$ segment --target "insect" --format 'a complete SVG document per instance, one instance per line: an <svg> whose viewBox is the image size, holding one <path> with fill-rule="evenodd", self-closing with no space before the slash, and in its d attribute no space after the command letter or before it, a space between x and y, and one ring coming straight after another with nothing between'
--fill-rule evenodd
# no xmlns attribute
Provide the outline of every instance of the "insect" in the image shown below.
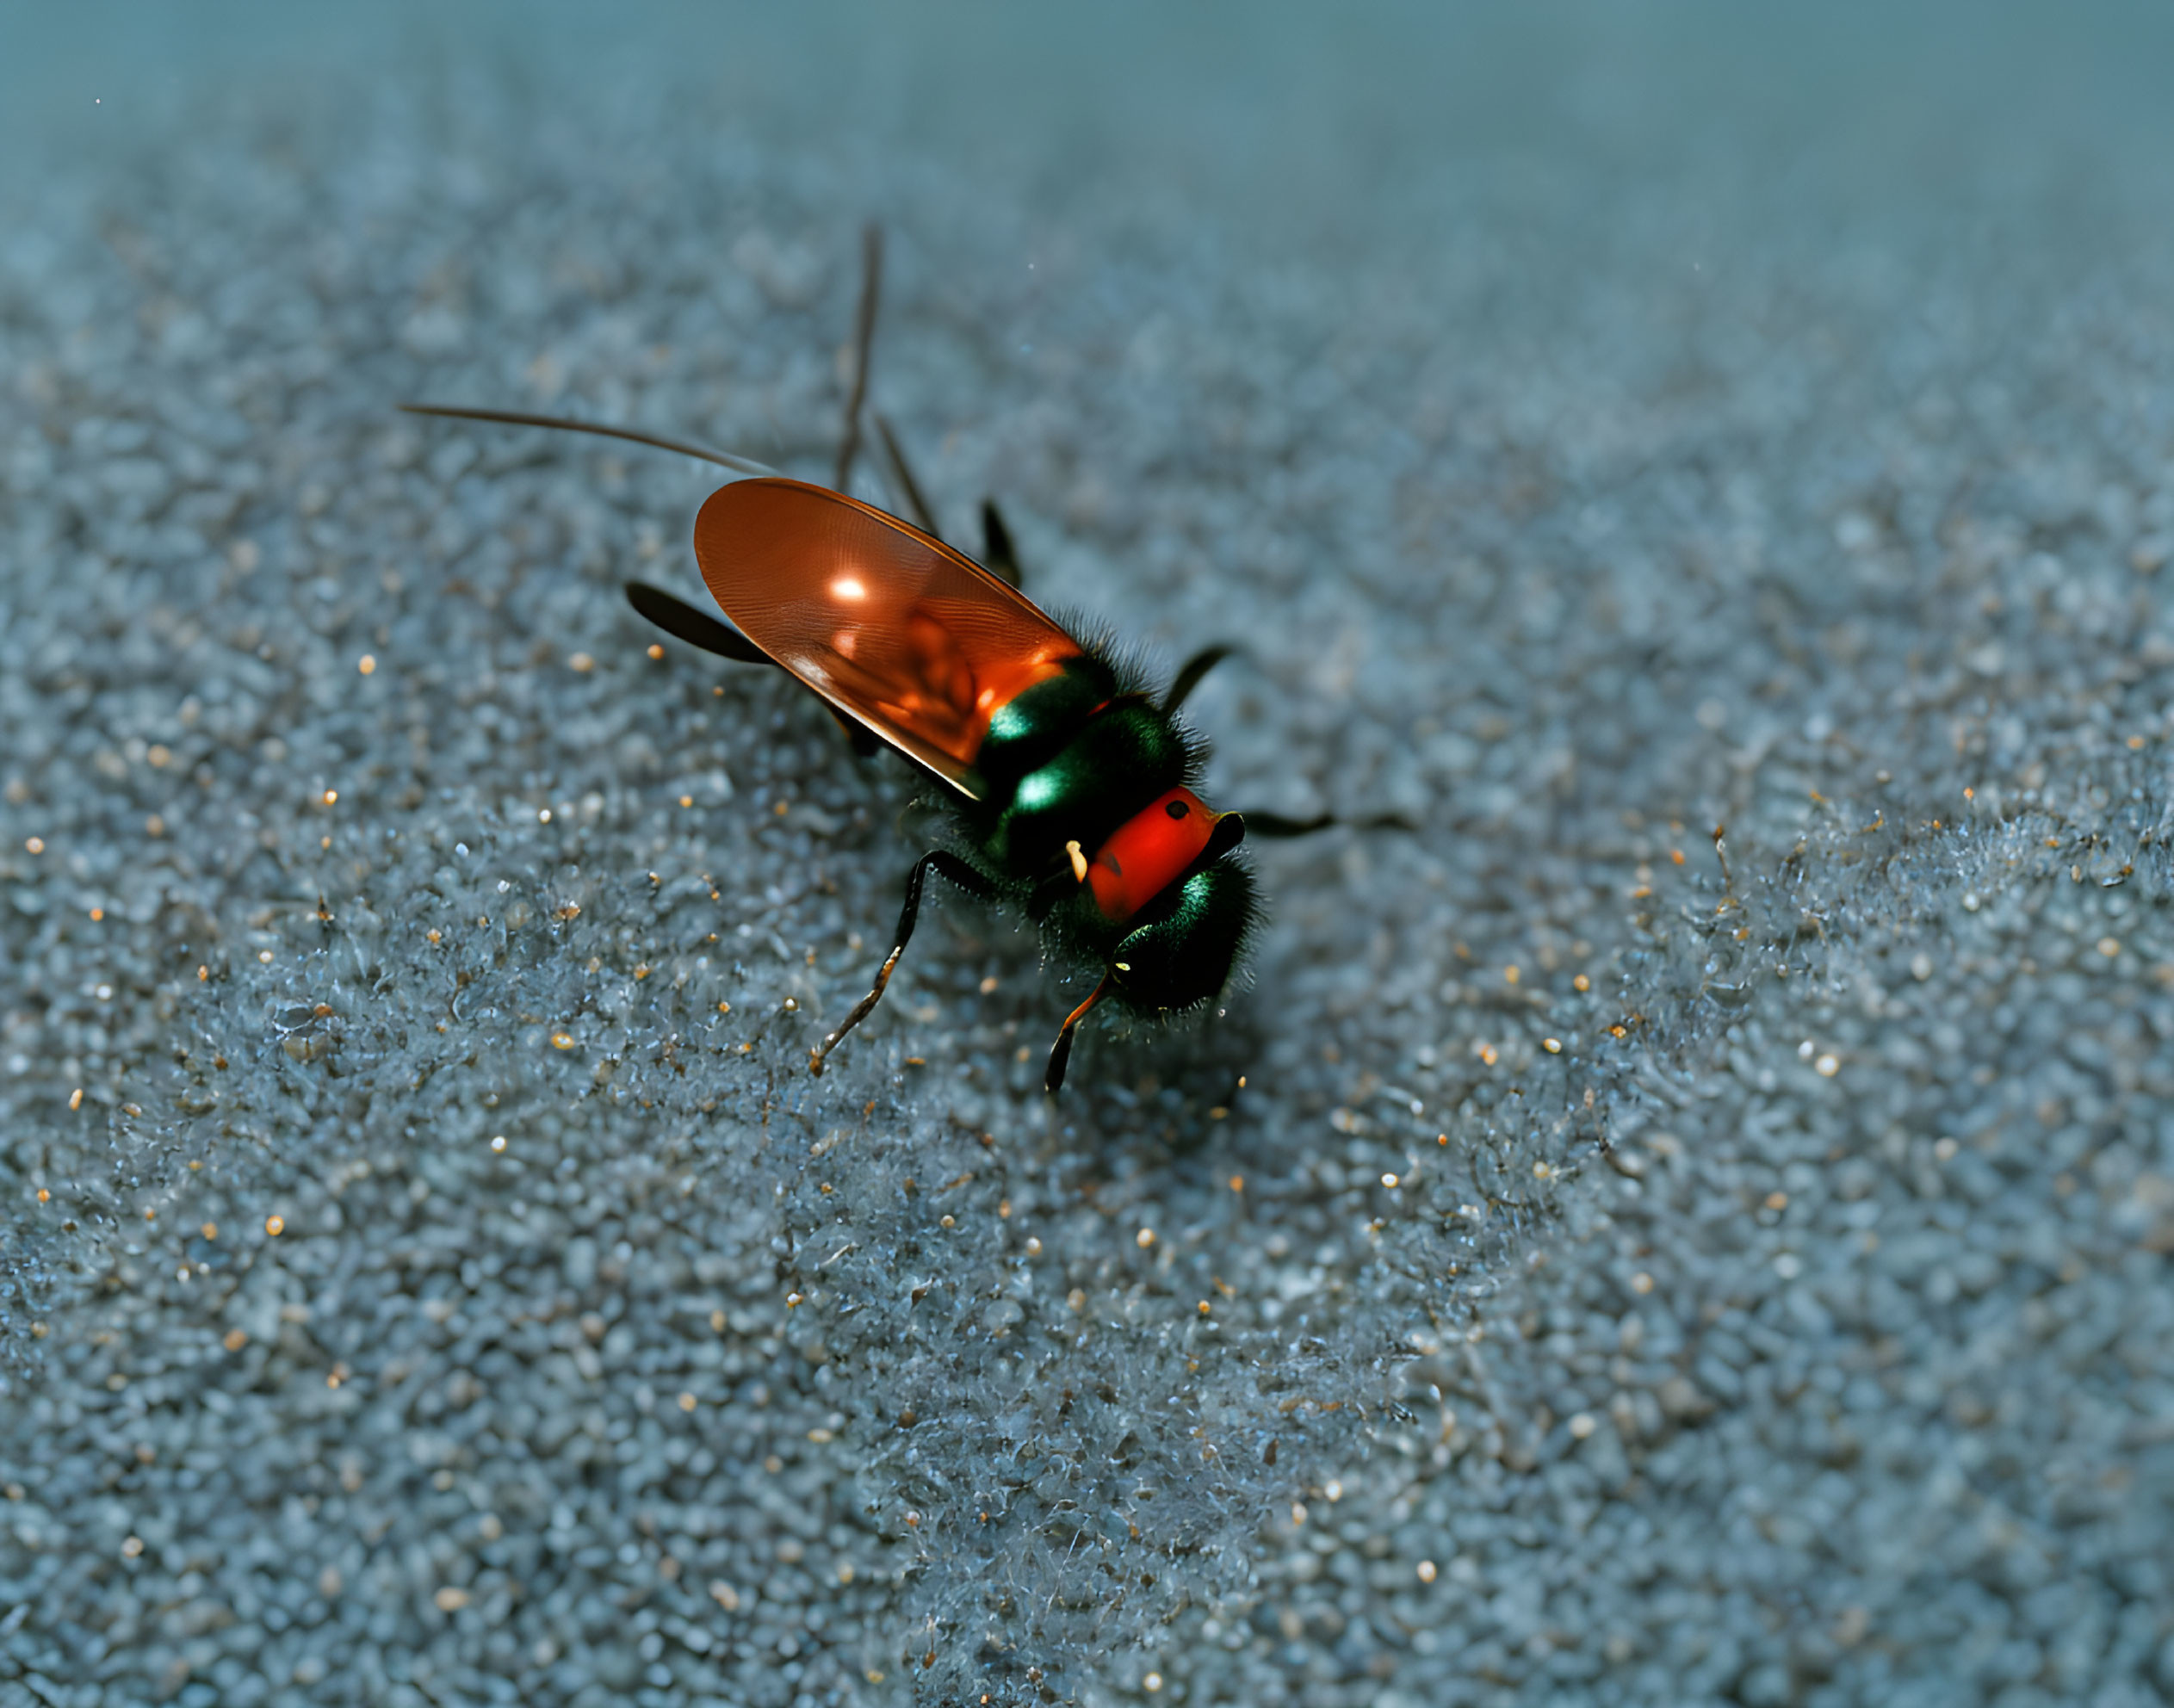
<svg viewBox="0 0 2174 1708"><path fill-rule="evenodd" d="M977 564L944 541L887 421L874 418L910 523L846 492L858 451L882 268L880 232L866 232L853 378L831 486L790 479L748 459L628 430L512 412L406 404L411 412L605 435L702 458L742 476L716 489L699 509L692 541L702 576L731 626L646 583L626 587L635 611L685 644L739 662L776 665L819 696L864 755L886 743L938 781L957 826L956 845L925 851L910 868L895 940L868 993L810 1054L812 1073L876 1006L914 933L928 878L938 876L976 898L1019 906L1059 955L1102 969L1099 983L1062 1023L1047 1062L1045 1089L1062 1087L1076 1028L1101 1003L1160 1019L1204 1007L1223 991L1260 914L1253 874L1237 851L1245 835L1298 836L1339 821L1215 811L1194 792L1204 751L1177 715L1188 694L1232 648L1215 644L1192 655L1159 696L1099 646L1079 640L1024 596L1010 531L993 501L983 501L983 560Z"/></svg>

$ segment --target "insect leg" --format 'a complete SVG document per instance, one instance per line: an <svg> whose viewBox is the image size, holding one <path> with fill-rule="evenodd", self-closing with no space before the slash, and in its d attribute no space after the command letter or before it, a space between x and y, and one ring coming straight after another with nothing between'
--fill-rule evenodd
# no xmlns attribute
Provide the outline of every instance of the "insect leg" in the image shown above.
<svg viewBox="0 0 2174 1708"><path fill-rule="evenodd" d="M871 990L811 1054L810 1074L820 1074L828 1053L876 1007L914 932L927 874L933 870L977 899L991 899L996 888L983 875L957 855L938 850L924 854L914 865L907 878L905 898L893 946L878 971Z"/></svg>
<svg viewBox="0 0 2174 1708"><path fill-rule="evenodd" d="M1341 825L1360 830L1395 829L1412 832L1418 827L1400 814L1380 814L1352 820L1326 814L1306 820L1293 820L1273 813L1247 811L1242 814L1248 836L1273 839L1289 839L1301 837Z"/></svg>
<svg viewBox="0 0 2174 1708"><path fill-rule="evenodd" d="M932 537L941 539L931 510L887 418L879 412L874 417L876 429L915 525Z"/></svg>
<svg viewBox="0 0 2174 1708"><path fill-rule="evenodd" d="M777 663L737 630L657 587L642 582L629 582L624 587L629 602L636 612L674 638L697 648L736 662L769 665ZM869 730L850 721L824 701L825 709L830 713L859 758L872 757L878 750L878 740Z"/></svg>
<svg viewBox="0 0 2174 1708"><path fill-rule="evenodd" d="M740 663L771 665L775 662L736 629L659 588L638 580L625 584L627 598L636 613L677 640L703 651Z"/></svg>
<svg viewBox="0 0 2174 1708"><path fill-rule="evenodd" d="M984 498L982 507L983 537L982 566L1016 589L1022 585L1021 571L1012 535L994 500Z"/></svg>
<svg viewBox="0 0 2174 1708"><path fill-rule="evenodd" d="M1163 700L1161 709L1166 715L1175 712L1198 684L1213 667L1231 654L1236 648L1227 645L1217 644L1203 648L1188 659L1178 672Z"/></svg>
<svg viewBox="0 0 2174 1708"><path fill-rule="evenodd" d="M1066 1018L1053 1045L1045 1074L1045 1092L1053 1095L1061 1090L1065 1078L1075 1032L1079 1022L1110 992L1115 975L1108 972L1093 991Z"/></svg>
<svg viewBox="0 0 2174 1708"><path fill-rule="evenodd" d="M854 369L833 485L834 489L845 492L861 442L861 414L866 393L881 280L883 243L881 228L871 220L863 230L863 282L856 322Z"/></svg>

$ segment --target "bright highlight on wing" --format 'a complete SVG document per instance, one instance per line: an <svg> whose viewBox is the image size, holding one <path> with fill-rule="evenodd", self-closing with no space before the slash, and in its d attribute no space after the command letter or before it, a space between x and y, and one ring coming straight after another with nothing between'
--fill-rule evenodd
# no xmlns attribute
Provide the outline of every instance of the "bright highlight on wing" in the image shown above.
<svg viewBox="0 0 2174 1708"><path fill-rule="evenodd" d="M1081 647L1017 591L931 536L870 506L827 488L783 479L753 479L720 487L704 504L696 521L694 547L706 584L726 614L753 643L836 707L972 797L982 792L973 769L992 715L1025 689L1058 673Z"/></svg>

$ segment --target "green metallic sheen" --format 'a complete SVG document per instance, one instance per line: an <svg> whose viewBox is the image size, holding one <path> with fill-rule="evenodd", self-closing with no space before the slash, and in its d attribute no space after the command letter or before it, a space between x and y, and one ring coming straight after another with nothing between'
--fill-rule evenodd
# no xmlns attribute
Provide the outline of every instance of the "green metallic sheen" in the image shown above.
<svg viewBox="0 0 2174 1708"><path fill-rule="evenodd" d="M997 870L1030 874L1062 857L1068 839L1091 851L1130 818L1185 779L1187 751L1169 719L1143 702L1110 706L1087 721L1050 760L1024 776L983 835L982 853Z"/></svg>
<svg viewBox="0 0 2174 1708"><path fill-rule="evenodd" d="M1154 1012L1177 1012L1211 999L1221 991L1240 952L1256 913L1251 873L1229 858L1217 858L1184 878L1156 918L1124 936L1110 954L1119 993L1134 1006Z"/></svg>
<svg viewBox="0 0 2174 1708"><path fill-rule="evenodd" d="M992 795L1050 761L1099 707L1114 696L1117 686L1107 665L1082 653L1065 661L1063 671L1024 690L994 713L974 767Z"/></svg>

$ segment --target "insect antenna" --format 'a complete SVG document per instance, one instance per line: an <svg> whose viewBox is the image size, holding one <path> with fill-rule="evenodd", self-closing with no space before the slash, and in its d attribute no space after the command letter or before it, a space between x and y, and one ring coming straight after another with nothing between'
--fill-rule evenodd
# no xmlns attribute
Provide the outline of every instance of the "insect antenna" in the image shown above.
<svg viewBox="0 0 2174 1708"><path fill-rule="evenodd" d="M1064 1080L1077 1024L1112 990L1116 974L1107 972L1088 997L1073 1010L1063 1023L1053 1045L1045 1074L1045 1091L1052 1095L1060 1091Z"/></svg>
<svg viewBox="0 0 2174 1708"><path fill-rule="evenodd" d="M833 487L845 492L861 442L860 419L867 388L882 272L883 241L881 228L871 220L863 230L863 280L856 325L854 368Z"/></svg>
<svg viewBox="0 0 2174 1708"><path fill-rule="evenodd" d="M704 447L622 428L564 418L514 412L402 402L397 406L405 412L433 417L465 419L570 431L620 439L690 456L751 476L777 477L778 471L756 461Z"/></svg>

